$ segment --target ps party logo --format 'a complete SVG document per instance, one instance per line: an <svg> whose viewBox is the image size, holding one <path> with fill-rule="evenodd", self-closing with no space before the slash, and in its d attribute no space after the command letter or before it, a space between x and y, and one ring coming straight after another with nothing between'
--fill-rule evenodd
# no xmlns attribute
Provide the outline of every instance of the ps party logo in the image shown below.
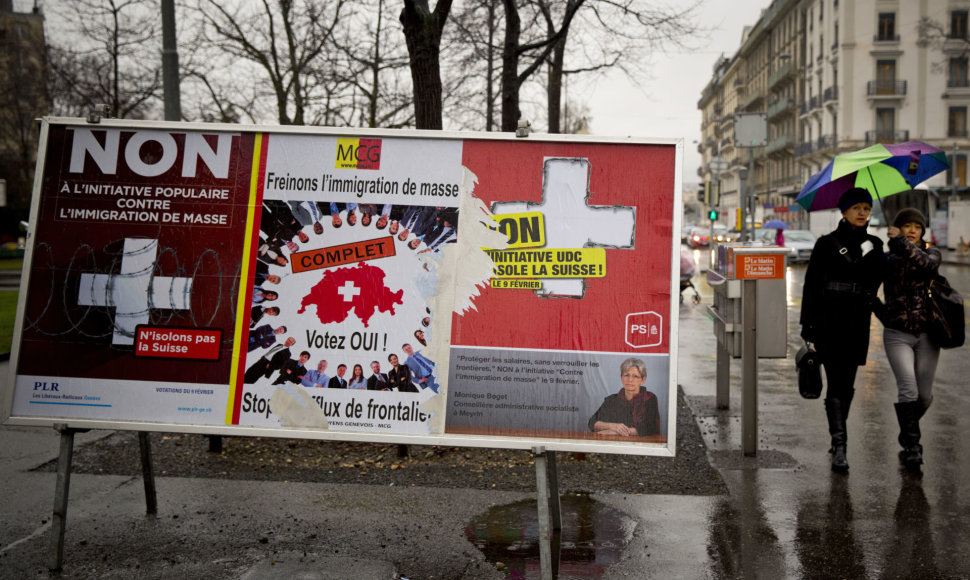
<svg viewBox="0 0 970 580"><path fill-rule="evenodd" d="M335 164L335 168L342 169L379 170L380 166L382 139L350 138L338 138Z"/></svg>

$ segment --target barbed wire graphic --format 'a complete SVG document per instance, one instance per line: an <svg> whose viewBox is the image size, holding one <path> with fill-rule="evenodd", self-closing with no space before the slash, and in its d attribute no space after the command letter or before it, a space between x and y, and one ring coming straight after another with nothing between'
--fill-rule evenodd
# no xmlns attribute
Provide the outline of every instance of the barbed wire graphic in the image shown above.
<svg viewBox="0 0 970 580"><path fill-rule="evenodd" d="M47 296L39 313L32 315L27 311L24 315L24 332L31 331L46 337L62 337L73 334L86 338L101 339L114 335L134 339L134 328L124 323L147 317L152 324L169 324L182 310L195 328L211 325L224 307L223 290L225 283L219 252L212 248L205 248L192 265L191 276L186 276L188 269L180 263L178 251L171 247L159 247L157 238L128 237L110 242L97 251L90 244L82 244L74 248L61 279L57 265L57 247L51 242L40 242L34 247L41 260L34 258L31 294ZM214 276L218 283L215 302L210 313L202 320L198 312L200 306L192 304L192 292L197 280L212 281L213 275L204 271L214 264L216 270ZM148 278L144 283L144 300L137 300L138 305L145 304L144 308L120 312L118 301L125 297L116 293L140 287L142 278ZM95 313L102 313L110 325L104 332L92 332L90 323ZM99 267L98 254L111 257L106 269ZM49 288L37 288L32 285L45 278L49 279ZM140 262L147 254L158 252L144 267ZM231 287L238 288L239 266ZM112 347L127 350L131 346L112 343ZM134 264L137 269L124 272L125 264ZM60 305L55 304L60 279ZM231 334L222 343L232 343ZM133 241L125 248L125 239ZM85 296L91 303L81 303ZM64 322L66 327L54 328Z"/></svg>

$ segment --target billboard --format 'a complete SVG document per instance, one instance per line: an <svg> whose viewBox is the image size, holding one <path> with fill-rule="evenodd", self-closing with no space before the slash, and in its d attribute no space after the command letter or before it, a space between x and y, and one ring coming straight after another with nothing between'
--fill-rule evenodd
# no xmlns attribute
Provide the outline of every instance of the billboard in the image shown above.
<svg viewBox="0 0 970 580"><path fill-rule="evenodd" d="M3 399L6 421L19 424L67 423L73 426L395 442L672 455L675 441L677 280L673 233L678 230L680 146L675 142L533 137L519 140L493 134L266 128L216 125L51 119L44 123L11 371Z"/></svg>

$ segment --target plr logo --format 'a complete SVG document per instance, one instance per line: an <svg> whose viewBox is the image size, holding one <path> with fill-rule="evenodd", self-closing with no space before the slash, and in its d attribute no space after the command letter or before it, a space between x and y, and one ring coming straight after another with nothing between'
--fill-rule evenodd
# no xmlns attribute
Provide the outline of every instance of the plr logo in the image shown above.
<svg viewBox="0 0 970 580"><path fill-rule="evenodd" d="M378 170L380 167L382 139L350 138L338 138L335 164L335 168L344 169Z"/></svg>

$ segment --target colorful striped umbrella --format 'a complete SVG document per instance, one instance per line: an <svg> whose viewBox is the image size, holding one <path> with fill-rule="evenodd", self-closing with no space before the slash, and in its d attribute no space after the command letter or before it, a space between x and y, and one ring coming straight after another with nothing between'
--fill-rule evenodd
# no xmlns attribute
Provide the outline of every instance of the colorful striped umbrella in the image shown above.
<svg viewBox="0 0 970 580"><path fill-rule="evenodd" d="M841 194L854 187L866 188L877 200L893 194L912 189L916 185L945 170L949 166L944 152L940 149L919 141L909 141L897 144L877 144L861 150L836 156L824 169L811 177L796 198L796 202L808 211L836 208Z"/></svg>

